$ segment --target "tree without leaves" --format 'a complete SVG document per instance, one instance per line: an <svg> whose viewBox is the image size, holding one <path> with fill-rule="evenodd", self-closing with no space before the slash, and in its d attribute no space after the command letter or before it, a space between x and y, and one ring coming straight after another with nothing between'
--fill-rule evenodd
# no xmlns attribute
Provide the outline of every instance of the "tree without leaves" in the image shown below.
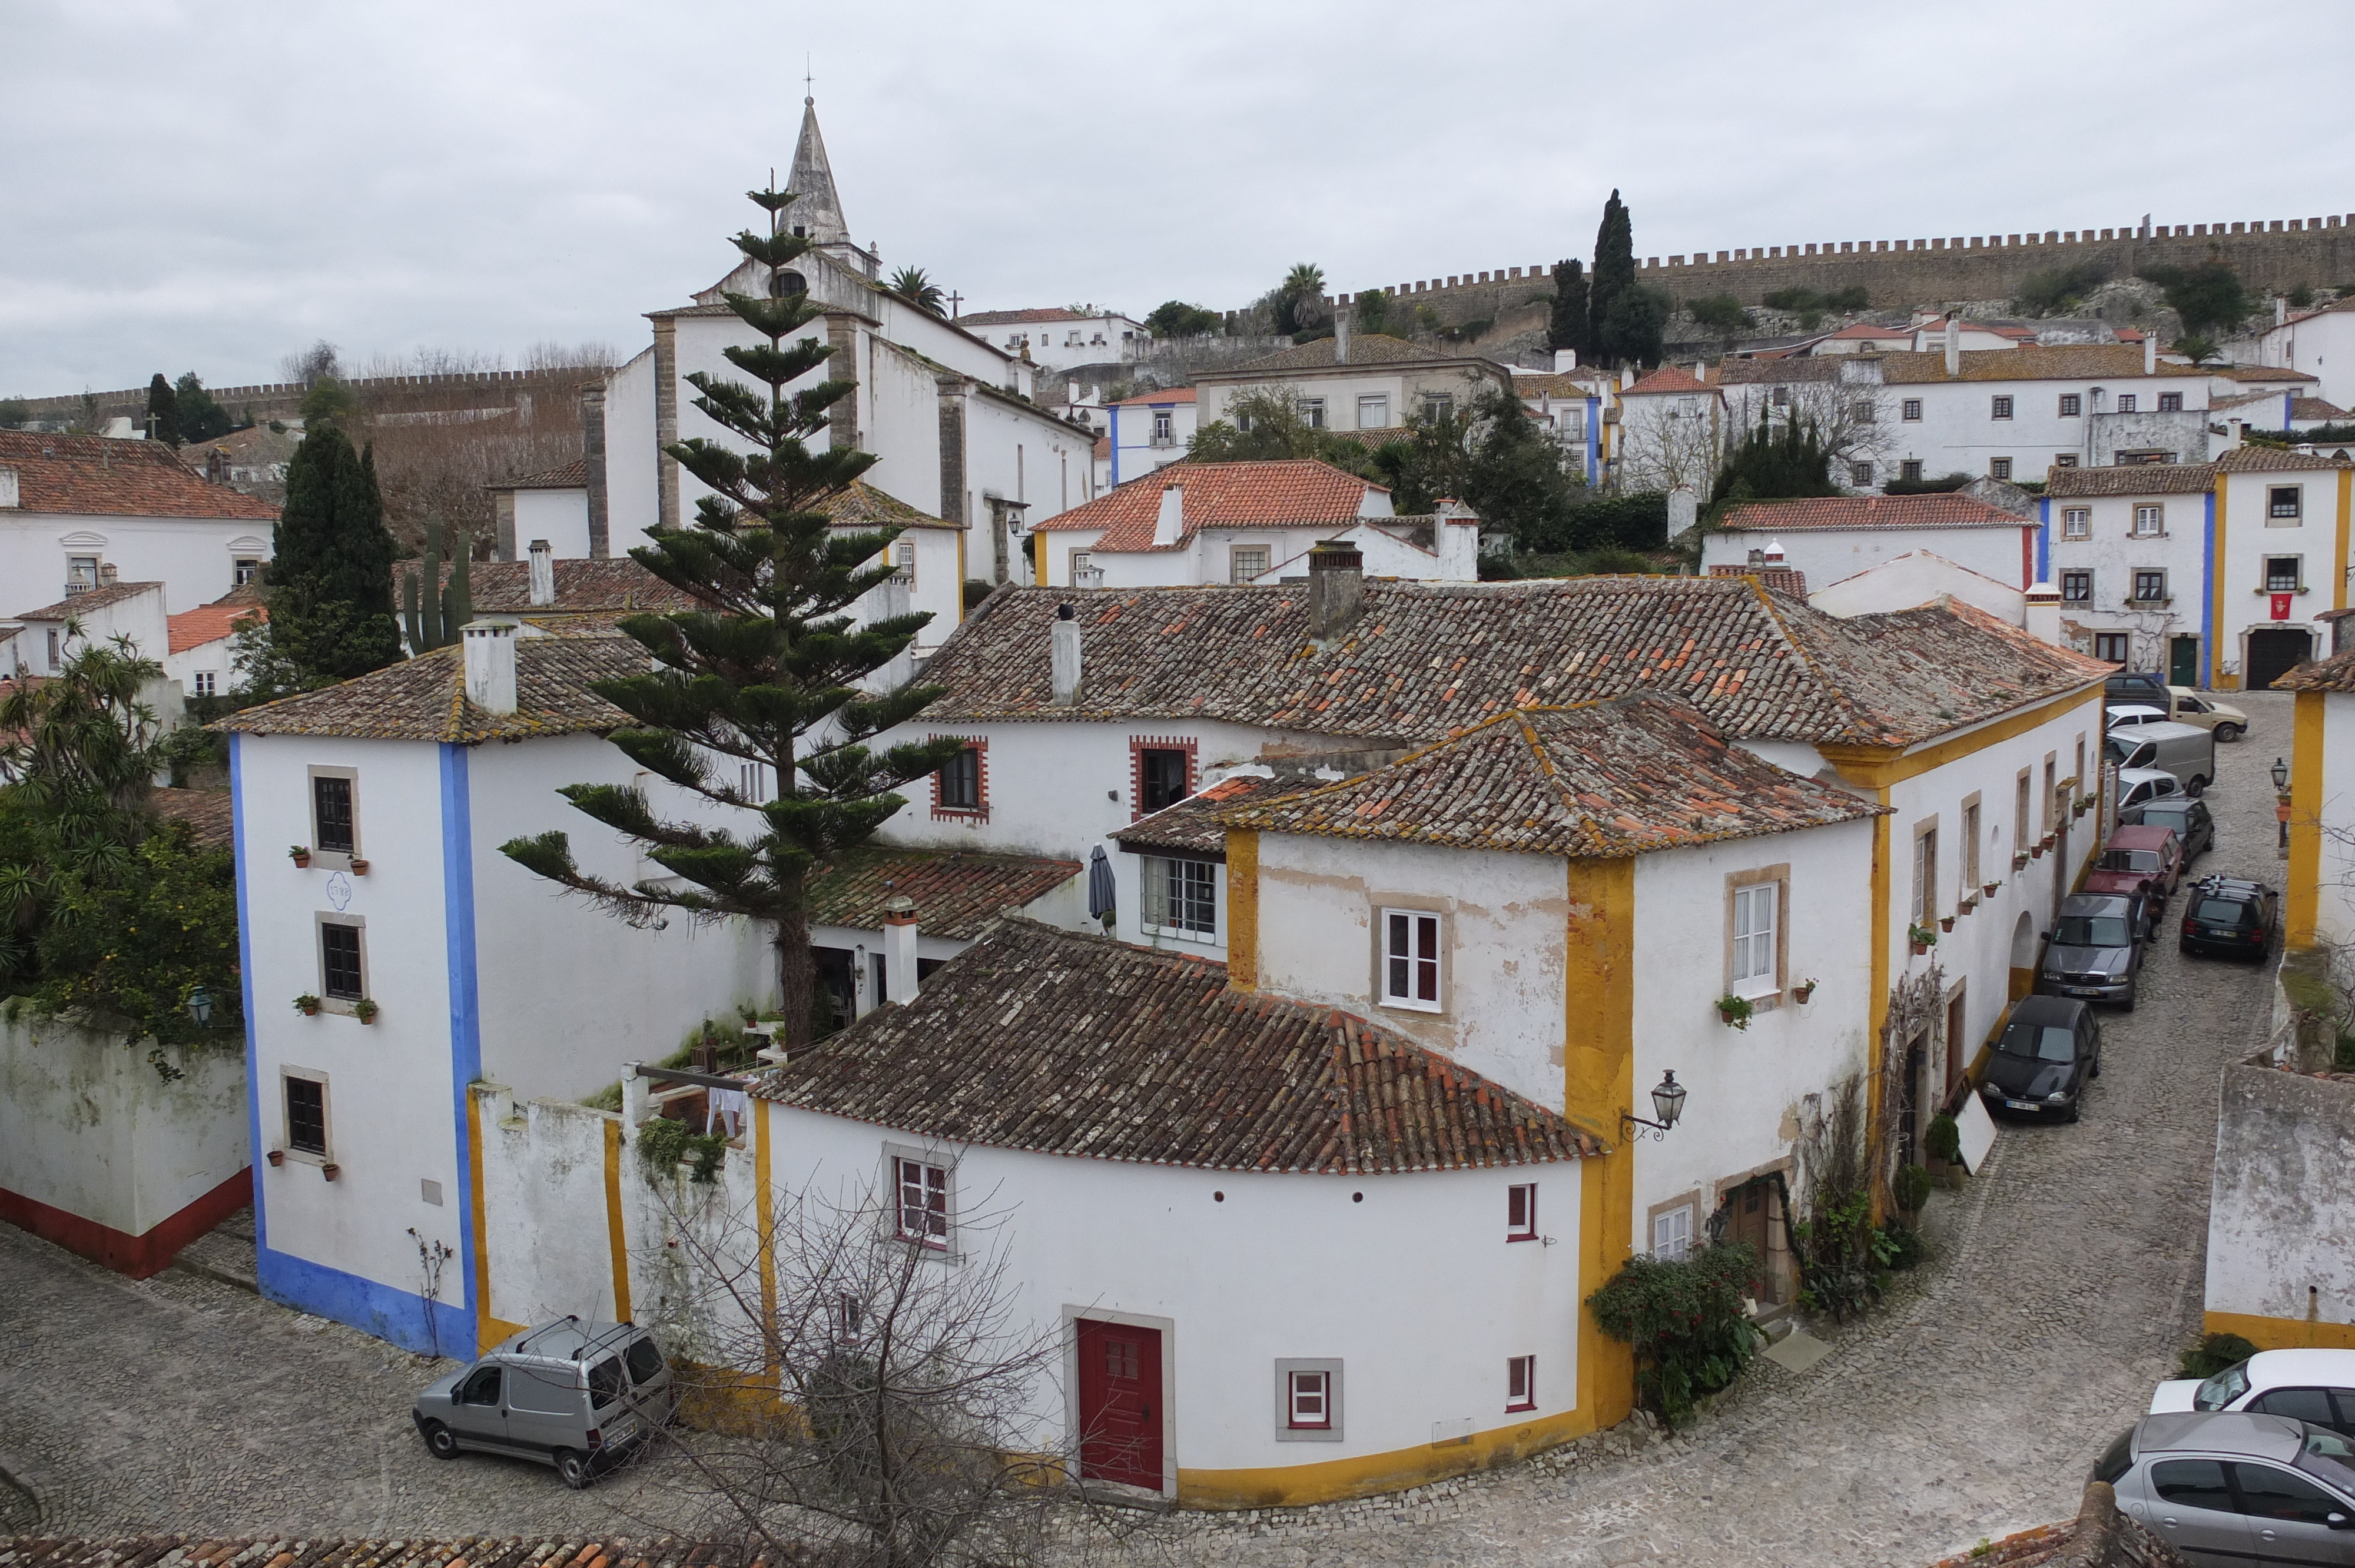
<svg viewBox="0 0 2355 1568"><path fill-rule="evenodd" d="M826 408L856 389L854 381L828 379L786 391L826 363L833 347L802 332L821 308L781 276L811 245L779 226L791 193L748 192L770 216L769 234L738 234L739 250L770 270L769 297L727 294L729 306L764 343L726 348L728 361L767 390L696 372L697 408L753 449L750 457L715 441L691 438L666 450L712 493L699 500L694 527L656 529L632 557L697 601L693 610L625 618L620 629L645 646L661 669L592 687L637 723L609 738L642 768L715 804L758 814L751 836L657 816L643 790L608 784L577 784L559 791L589 817L647 845L647 855L686 888L619 885L580 870L561 830L508 842L502 853L634 925L660 927L673 912L707 922L742 915L769 924L789 1044L807 1042L815 982L805 877L822 858L865 839L904 803L896 788L936 770L961 747L956 739L897 745L878 755L864 743L916 715L941 689L912 686L868 694L858 688L905 650L931 617L920 613L857 623L854 607L894 573L887 556L897 528L837 535L820 507L878 461L868 452L808 444L827 429ZM762 764L775 785L773 799L759 802L739 792L724 762Z"/></svg>
<svg viewBox="0 0 2355 1568"><path fill-rule="evenodd" d="M150 438L176 448L182 444L177 399L173 387L160 372L153 376L146 396L147 428Z"/></svg>

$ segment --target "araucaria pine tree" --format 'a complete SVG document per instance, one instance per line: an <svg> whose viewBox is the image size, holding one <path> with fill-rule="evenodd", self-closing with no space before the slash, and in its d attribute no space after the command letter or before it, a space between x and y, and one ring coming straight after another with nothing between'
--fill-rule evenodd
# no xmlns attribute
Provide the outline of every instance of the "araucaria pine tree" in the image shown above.
<svg viewBox="0 0 2355 1568"><path fill-rule="evenodd" d="M820 505L846 490L877 459L857 450L812 444L827 428L826 409L856 388L852 381L829 378L787 392L828 360L833 348L805 327L821 311L785 271L811 245L779 221L792 193L747 193L768 215L768 234L740 233L733 243L769 271L768 297L728 293L728 305L764 342L725 349L727 360L756 386L694 373L698 408L752 450L693 438L666 450L709 490L690 528L657 528L632 557L695 600L695 609L624 618L619 628L651 652L656 670L594 683L593 689L636 721L609 738L642 768L708 800L745 813L743 833L658 816L644 790L613 784L575 784L559 791L592 820L638 840L677 885L618 884L581 871L560 830L507 842L502 853L634 925L658 927L675 914L706 921L744 916L766 923L775 948L786 1041L798 1045L810 1037L815 968L808 934L806 877L826 856L866 839L905 802L897 787L939 769L959 747L955 740L869 747L866 742L917 714L941 689L913 685L880 692L861 686L904 651L931 617L921 612L857 623L857 601L891 576L888 547L897 529L836 533ZM740 790L738 765L749 762L775 782L773 800Z"/></svg>

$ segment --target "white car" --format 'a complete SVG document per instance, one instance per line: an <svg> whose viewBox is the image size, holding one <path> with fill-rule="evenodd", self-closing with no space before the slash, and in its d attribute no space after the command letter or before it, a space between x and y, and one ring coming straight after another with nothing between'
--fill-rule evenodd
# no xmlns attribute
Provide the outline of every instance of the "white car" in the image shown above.
<svg viewBox="0 0 2355 1568"><path fill-rule="evenodd" d="M2174 775L2162 769L2132 768L2120 769L2117 774L2119 794L2118 806L2121 810L2158 798L2183 793L2181 785Z"/></svg>
<svg viewBox="0 0 2355 1568"><path fill-rule="evenodd" d="M2218 743L2230 743L2246 733L2249 722L2245 712L2195 693L2189 687L2170 686L2174 722L2211 729Z"/></svg>
<svg viewBox="0 0 2355 1568"><path fill-rule="evenodd" d="M2308 1349L2264 1351L2205 1380L2175 1379L2158 1384L2148 1407L2151 1414L2193 1411L2250 1411L2291 1417L2355 1436L2355 1350Z"/></svg>
<svg viewBox="0 0 2355 1568"><path fill-rule="evenodd" d="M2110 705L2106 709L2107 723L2112 729L2143 724L2169 722L2169 715L2158 706L2138 704Z"/></svg>

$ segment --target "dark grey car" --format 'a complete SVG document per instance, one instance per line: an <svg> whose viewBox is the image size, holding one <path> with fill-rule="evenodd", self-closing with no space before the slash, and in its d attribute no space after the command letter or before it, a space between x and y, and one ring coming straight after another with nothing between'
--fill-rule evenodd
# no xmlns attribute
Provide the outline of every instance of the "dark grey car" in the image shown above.
<svg viewBox="0 0 2355 1568"><path fill-rule="evenodd" d="M2214 846L2215 833L2212 816L2205 802L2184 796L2171 796L2146 801L2118 813L2121 824L2147 825L2174 829L2183 847L2186 868L2197 856Z"/></svg>
<svg viewBox="0 0 2355 1568"><path fill-rule="evenodd" d="M2035 990L2041 994L2106 1002L2132 1012L2137 997L2139 967L2154 916L2148 901L2131 895L2080 895L2063 897L2055 927L2044 934L2048 944Z"/></svg>
<svg viewBox="0 0 2355 1568"><path fill-rule="evenodd" d="M2029 996L2015 1003L1988 1058L1979 1087L1989 1112L2014 1112L2043 1118L2077 1120L2086 1083L2100 1074L2100 1028L2088 1003L2077 1000L2048 996Z"/></svg>
<svg viewBox="0 0 2355 1568"><path fill-rule="evenodd" d="M2355 1442L2331 1430L2282 1416L2243 1412L2149 1414L2113 1445L2094 1467L2094 1478L2114 1487L2119 1508L2200 1568L2246 1568L2247 1564L2355 1565Z"/></svg>
<svg viewBox="0 0 2355 1568"><path fill-rule="evenodd" d="M676 1404L672 1375L658 1346L644 1330L627 1323L587 1323L570 1318L512 1336L471 1366L431 1384L416 1400L412 1417L433 1457L449 1460L466 1449L502 1453L551 1465L567 1486L578 1489L614 1466L668 1421Z"/></svg>

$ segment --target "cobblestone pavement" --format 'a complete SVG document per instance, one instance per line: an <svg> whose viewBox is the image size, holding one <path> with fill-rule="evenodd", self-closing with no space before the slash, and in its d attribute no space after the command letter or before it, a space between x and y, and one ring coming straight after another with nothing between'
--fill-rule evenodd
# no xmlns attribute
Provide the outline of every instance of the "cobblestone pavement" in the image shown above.
<svg viewBox="0 0 2355 1568"><path fill-rule="evenodd" d="M1928 1563L1985 1537L2072 1515L2091 1458L2137 1414L2198 1324L2217 1070L2261 1038L2271 1001L2265 971L2181 957L2167 943L2154 953L2134 1015L2106 1015L2105 1068L2078 1126L2009 1128L1983 1176L1932 1202L1933 1261L1871 1319L1845 1329L1811 1325L1835 1350L1803 1374L1764 1362L1689 1434L1642 1445L1608 1434L1551 1461L1341 1508L1185 1522L1164 1561L1281 1564L1463 1562L1599 1565L1649 1562L1821 1568ZM447 1466L428 1459L406 1416L410 1397L438 1369L351 1330L284 1311L221 1282L177 1272L129 1282L0 1226L0 1323L6 1324L11 1373L0 1386L0 1467L40 1499L43 1532L479 1534L636 1532L635 1506L666 1478L659 1465L571 1495L541 1467L478 1456ZM2243 697L2256 727L2220 753L2219 847L2199 868L2280 881L2266 768L2290 743L2286 698ZM21 1506L0 1501L0 1519L22 1525Z"/></svg>

